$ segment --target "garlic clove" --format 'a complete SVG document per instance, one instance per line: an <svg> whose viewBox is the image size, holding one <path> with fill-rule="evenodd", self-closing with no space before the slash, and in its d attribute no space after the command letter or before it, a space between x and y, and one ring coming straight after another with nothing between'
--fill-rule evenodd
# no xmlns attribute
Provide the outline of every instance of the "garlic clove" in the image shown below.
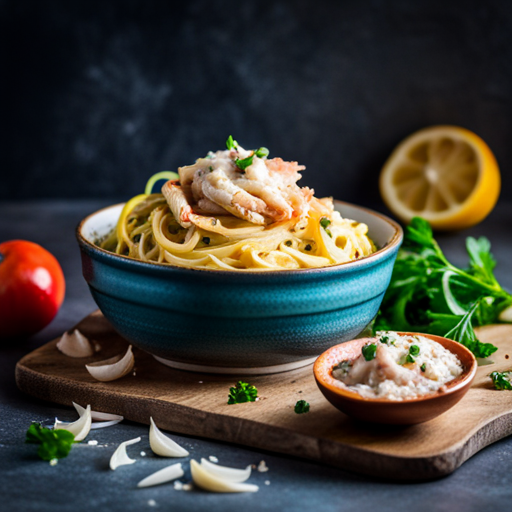
<svg viewBox="0 0 512 512"><path fill-rule="evenodd" d="M209 472L218 477L228 481L237 483L244 482L250 477L251 473L251 466L249 465L244 469L240 469L223 466L213 463L203 458L201 460L201 466L205 468Z"/></svg>
<svg viewBox="0 0 512 512"><path fill-rule="evenodd" d="M176 463L160 470L148 476L142 480L137 484L137 487L146 487L158 485L174 480L183 476L184 474L181 463Z"/></svg>
<svg viewBox="0 0 512 512"><path fill-rule="evenodd" d="M158 455L165 457L185 457L189 455L189 452L165 435L160 431L151 416L150 421L151 422L149 437L150 445L153 452Z"/></svg>
<svg viewBox="0 0 512 512"><path fill-rule="evenodd" d="M91 428L94 429L101 428L112 425L116 424L124 420L124 417L120 415L95 411L91 411L91 416L92 420L99 423L93 423ZM85 412L84 408L75 402L71 402L80 416Z"/></svg>
<svg viewBox="0 0 512 512"><path fill-rule="evenodd" d="M252 484L231 482L225 479L211 473L203 466L193 459L190 462L191 473L194 483L199 487L205 490L215 492L257 492L260 488L257 486Z"/></svg>
<svg viewBox="0 0 512 512"><path fill-rule="evenodd" d="M75 441L82 441L88 434L91 428L92 421L91 414L91 409L89 404L84 412L77 421L71 423L65 422L60 422L57 418L54 425L54 429L59 429L66 430L72 433L75 437Z"/></svg>
<svg viewBox="0 0 512 512"><path fill-rule="evenodd" d="M130 345L127 350L127 351L123 356L119 355L106 360L86 365L86 368L91 375L93 377L97 380L104 382L112 381L120 378L126 375L132 371L134 364L134 357L132 351L132 346Z"/></svg>
<svg viewBox="0 0 512 512"><path fill-rule="evenodd" d="M110 466L111 470L114 470L120 466L125 465L132 464L136 462L136 460L130 458L127 454L126 450L126 446L128 446L140 442L141 438L137 436L137 438L123 442L119 445L113 454L110 460Z"/></svg>
<svg viewBox="0 0 512 512"><path fill-rule="evenodd" d="M86 338L77 328L71 333L65 332L57 343L56 346L62 353L70 357L78 358L89 357L94 354L95 350L88 338Z"/></svg>

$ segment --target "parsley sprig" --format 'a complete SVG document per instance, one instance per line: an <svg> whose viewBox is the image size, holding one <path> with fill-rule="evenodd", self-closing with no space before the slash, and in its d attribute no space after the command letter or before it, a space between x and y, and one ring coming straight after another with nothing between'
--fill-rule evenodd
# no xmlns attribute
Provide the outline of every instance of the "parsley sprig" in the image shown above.
<svg viewBox="0 0 512 512"><path fill-rule="evenodd" d="M74 442L74 436L72 433L62 429L53 430L43 427L38 423L32 423L27 432L25 442L39 445L38 452L39 457L44 460L49 461L53 459L58 459L66 457L69 453Z"/></svg>
<svg viewBox="0 0 512 512"><path fill-rule="evenodd" d="M512 390L512 370L508 371L502 372L495 371L489 375L493 382L495 389L500 390Z"/></svg>
<svg viewBox="0 0 512 512"><path fill-rule="evenodd" d="M236 158L235 162L239 169L245 171L248 166L252 165L254 156L261 158L266 158L269 154L269 150L264 147L260 147L259 149L253 150L253 154L243 159ZM226 146L228 150L234 149L238 149L238 144L236 140L230 135L226 142Z"/></svg>
<svg viewBox="0 0 512 512"><path fill-rule="evenodd" d="M231 387L227 402L229 405L255 401L257 397L257 391L256 387L250 384L240 381L234 386L236 387Z"/></svg>
<svg viewBox="0 0 512 512"><path fill-rule="evenodd" d="M469 348L477 357L486 358L498 349L491 344L479 342L473 327L497 322L500 312L512 304L512 296L499 285L493 272L496 263L490 251L490 242L484 237L477 239L468 236L466 246L469 257L469 265L467 269L460 269L448 261L433 236L432 229L427 221L419 217L415 217L405 231L404 241L395 264L391 281L383 301L374 326L375 331L388 330L422 332L444 336L457 341Z"/></svg>

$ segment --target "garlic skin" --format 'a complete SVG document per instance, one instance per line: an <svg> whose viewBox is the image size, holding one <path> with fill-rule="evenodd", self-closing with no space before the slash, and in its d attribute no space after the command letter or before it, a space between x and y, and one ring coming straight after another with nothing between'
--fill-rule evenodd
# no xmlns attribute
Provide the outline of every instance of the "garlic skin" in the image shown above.
<svg viewBox="0 0 512 512"><path fill-rule="evenodd" d="M133 464L137 461L128 457L126 450L126 446L128 446L140 442L141 438L137 436L137 438L120 443L120 444L111 457L109 465L111 470L114 470L123 465Z"/></svg>
<svg viewBox="0 0 512 512"><path fill-rule="evenodd" d="M185 457L189 455L189 452L161 432L156 425L152 417L150 417L150 429L149 438L151 449L156 454L165 457Z"/></svg>
<svg viewBox="0 0 512 512"><path fill-rule="evenodd" d="M89 357L93 355L95 351L95 348L89 340L77 328L71 333L65 332L57 343L56 346L62 353L70 357L79 358Z"/></svg>
<svg viewBox="0 0 512 512"><path fill-rule="evenodd" d="M93 378L100 381L105 382L116 380L126 375L131 372L134 366L134 358L131 344L124 355L120 355L98 362L85 365L86 368Z"/></svg>
<svg viewBox="0 0 512 512"><path fill-rule="evenodd" d="M94 411L91 411L91 416L92 420L96 420L91 424L91 430L103 428L111 426L116 424L124 420L124 416L114 414ZM71 402L80 416L85 412L84 408L75 402Z"/></svg>
<svg viewBox="0 0 512 512"><path fill-rule="evenodd" d="M184 474L181 463L176 463L162 469L148 476L142 480L137 484L137 488L146 487L158 485L174 480L183 476Z"/></svg>
<svg viewBox="0 0 512 512"><path fill-rule="evenodd" d="M252 484L231 482L208 471L205 466L200 465L198 462L193 459L190 462L191 473L194 483L199 487L207 491L227 493L244 492L257 492L260 488L257 486Z"/></svg>
<svg viewBox="0 0 512 512"><path fill-rule="evenodd" d="M209 472L214 475L218 477L231 482L238 483L245 482L250 477L251 473L251 466L249 465L244 469L240 469L223 466L213 463L203 458L201 460L201 466Z"/></svg>
<svg viewBox="0 0 512 512"><path fill-rule="evenodd" d="M64 422L60 422L57 418L54 425L54 429L58 430L59 429L66 430L72 433L75 437L74 441L82 441L89 433L91 429L92 420L91 415L91 409L89 404L84 412L77 421L70 423Z"/></svg>

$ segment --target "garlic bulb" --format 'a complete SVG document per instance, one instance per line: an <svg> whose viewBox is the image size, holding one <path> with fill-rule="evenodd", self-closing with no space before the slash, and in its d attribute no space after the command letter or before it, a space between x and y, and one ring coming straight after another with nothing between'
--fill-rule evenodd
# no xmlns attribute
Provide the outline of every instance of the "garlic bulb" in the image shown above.
<svg viewBox="0 0 512 512"><path fill-rule="evenodd" d="M149 437L150 445L153 452L158 455L166 457L185 457L189 455L189 452L165 435L160 431L151 416L150 421L151 422Z"/></svg>
<svg viewBox="0 0 512 512"><path fill-rule="evenodd" d="M128 446L140 442L141 438L137 436L137 438L120 443L120 444L113 454L110 460L110 467L113 471L118 467L124 465L132 464L137 461L128 457L126 450L126 446Z"/></svg>
<svg viewBox="0 0 512 512"><path fill-rule="evenodd" d="M132 351L132 346L130 345L124 355L115 356L106 360L86 365L86 368L91 375L91 376L100 381L106 382L118 379L126 375L132 371L134 364L134 357Z"/></svg>
<svg viewBox="0 0 512 512"><path fill-rule="evenodd" d="M95 351L90 341L76 328L72 333L65 332L56 345L59 350L64 354L70 357L78 358L89 357L93 355Z"/></svg>

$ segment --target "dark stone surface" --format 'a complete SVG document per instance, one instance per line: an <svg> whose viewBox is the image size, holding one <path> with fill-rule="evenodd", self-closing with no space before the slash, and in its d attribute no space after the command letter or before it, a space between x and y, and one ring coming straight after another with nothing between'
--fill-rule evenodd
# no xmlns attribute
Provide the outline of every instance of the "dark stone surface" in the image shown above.
<svg viewBox="0 0 512 512"><path fill-rule="evenodd" d="M503 0L369 0L364 2L327 0L163 1L157 0L0 0L0 105L2 133L0 140L1 168L0 199L60 197L126 197L139 193L150 174L190 163L210 150L220 148L230 133L247 147L268 146L272 155L306 164L304 183L315 188L318 193L365 205L380 201L375 178L394 145L413 131L432 124L458 124L474 131L487 141L505 170L512 166L512 72L512 2ZM512 175L504 173L504 193L512 200Z"/></svg>
<svg viewBox="0 0 512 512"><path fill-rule="evenodd" d="M63 307L52 324L31 340L0 348L0 509L14 511L89 512L93 510L132 511L148 510L273 511L363 511L367 510L432 512L439 511L460 512L508 509L512 495L512 473L509 468L512 455L512 439L508 438L483 450L450 476L434 482L403 484L363 477L305 461L221 443L176 435L175 439L186 447L194 458L216 456L222 464L239 467L265 460L270 470L266 473L255 472L250 481L262 486L257 494L225 495L198 491L175 491L171 485L136 490L136 483L145 476L169 464L169 460L153 457L149 448L147 427L127 422L92 433L88 438L98 440L99 446L75 445L70 456L53 467L37 459L34 446L23 444L24 434L31 421L51 422L55 416L71 421L75 416L71 409L39 401L18 391L14 381L14 365L23 355L69 328L95 308L81 273L78 248L74 240L73 229L83 216L108 203L104 201L46 202L3 203L0 207L0 241L16 238L28 239L40 243L56 255L63 267L67 282L67 294ZM512 251L512 204L502 203L482 224L466 232L438 237L449 258L461 265L465 261L463 245L465 236L486 234L491 240L498 263L496 275L507 289L512 290L512 274L507 271ZM129 455L138 459L136 464L119 468L114 473L108 469L109 458L118 442L140 436L143 441L128 448ZM148 500L155 500L156 506L151 506ZM187 463L186 480L190 480ZM141 450L148 454L141 458Z"/></svg>

